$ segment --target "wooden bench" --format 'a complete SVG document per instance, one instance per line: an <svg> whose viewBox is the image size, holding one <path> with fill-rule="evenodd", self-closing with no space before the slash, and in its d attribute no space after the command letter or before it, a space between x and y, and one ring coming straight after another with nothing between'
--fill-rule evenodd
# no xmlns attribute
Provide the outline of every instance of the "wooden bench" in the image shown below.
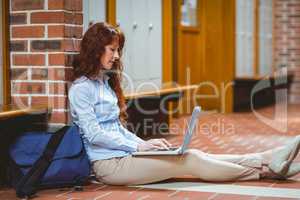
<svg viewBox="0 0 300 200"><path fill-rule="evenodd" d="M2 185L6 182L6 178L5 173L8 160L8 150L10 145L15 139L19 134L25 131L34 131L47 130L48 122L48 118L50 114L50 110L44 106L39 106L20 108L15 106L9 105L0 105L0 158L1 156L0 165L0 185Z"/></svg>
<svg viewBox="0 0 300 200"><path fill-rule="evenodd" d="M170 112L171 106L170 102L176 102L182 97L184 93L197 89L199 87L196 85L176 86L168 86L162 87L157 90L147 90L135 92L125 92L125 96L129 106L127 109L128 117L128 124L127 128L138 135L143 138L147 138L149 136L153 137L154 135L161 136L160 132L161 133L165 133L169 131L169 127L172 117L172 113ZM168 112L165 112L161 109L162 107ZM158 112L151 112L154 111L155 110Z"/></svg>
<svg viewBox="0 0 300 200"><path fill-rule="evenodd" d="M260 76L236 78L234 82L234 87L233 85L234 93L233 100L234 112L249 111L251 110L251 102L254 108L258 108L274 104L276 96L275 94L276 90L281 89L289 89L293 78L292 74L287 75L274 76L264 77ZM267 87L257 92L252 97L251 94L253 89L259 82L263 86Z"/></svg>

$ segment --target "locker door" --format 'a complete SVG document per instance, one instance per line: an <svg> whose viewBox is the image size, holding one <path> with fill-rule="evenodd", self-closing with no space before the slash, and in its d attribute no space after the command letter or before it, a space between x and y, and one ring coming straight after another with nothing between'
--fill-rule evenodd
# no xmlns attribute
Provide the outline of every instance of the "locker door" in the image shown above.
<svg viewBox="0 0 300 200"><path fill-rule="evenodd" d="M148 53L149 59L149 77L153 83L157 86L161 86L162 74L162 4L161 0L148 0L147 4L148 6L147 10L149 11L148 24L147 23L148 39L148 45L149 49Z"/></svg>
<svg viewBox="0 0 300 200"><path fill-rule="evenodd" d="M84 0L83 3L83 27L84 32L86 31L88 27L90 22L94 23L98 22L102 22L106 21L106 1L104 0Z"/></svg>
<svg viewBox="0 0 300 200"><path fill-rule="evenodd" d="M132 58L132 43L133 45L132 36L133 32L132 31L132 21L133 21L131 12L132 8L132 0L117 0L116 3L116 16L117 22L124 33L125 35L125 46L124 46L122 59L124 70L124 81L123 85L125 90L127 90L133 80L132 73L133 69Z"/></svg>
<svg viewBox="0 0 300 200"><path fill-rule="evenodd" d="M147 25L148 12L147 9L147 0L132 0L132 9L131 11L133 16L132 27L132 49L133 47L132 56L132 70L133 68L132 75L133 75L136 86L142 81L145 81L149 75L149 63L147 42L145 42L145 38L147 35L148 30Z"/></svg>
<svg viewBox="0 0 300 200"><path fill-rule="evenodd" d="M150 82L153 82L160 86L161 81L162 61L162 34L161 19L162 15L161 8L161 0L117 0L117 23L119 23L122 30L124 31L126 38L125 48L123 60L125 72L131 79L135 87L140 91L152 87Z"/></svg>

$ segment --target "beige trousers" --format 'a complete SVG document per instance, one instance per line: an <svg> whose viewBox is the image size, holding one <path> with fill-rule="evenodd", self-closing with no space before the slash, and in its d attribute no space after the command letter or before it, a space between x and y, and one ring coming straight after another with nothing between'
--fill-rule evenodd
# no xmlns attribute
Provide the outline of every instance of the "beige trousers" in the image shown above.
<svg viewBox="0 0 300 200"><path fill-rule="evenodd" d="M93 169L99 181L107 184L116 185L134 185L151 183L168 179L174 177L185 175L191 175L206 181L223 181L246 180L259 180L264 160L262 155L263 153L236 155L208 154L196 149L190 149L182 155L174 156L128 156L120 158L114 158L105 160L101 160L94 162Z"/></svg>

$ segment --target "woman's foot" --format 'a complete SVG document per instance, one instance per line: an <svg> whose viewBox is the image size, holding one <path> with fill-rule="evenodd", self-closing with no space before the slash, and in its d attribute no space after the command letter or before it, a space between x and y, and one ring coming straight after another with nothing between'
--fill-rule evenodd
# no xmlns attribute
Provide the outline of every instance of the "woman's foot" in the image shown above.
<svg viewBox="0 0 300 200"><path fill-rule="evenodd" d="M271 161L270 162L268 166L275 174L279 175L284 177L288 172L289 171L289 167L297 155L299 151L300 147L300 135L299 135L295 137L295 138L292 142L286 145L278 150L273 152Z"/></svg>
<svg viewBox="0 0 300 200"><path fill-rule="evenodd" d="M294 163L290 164L288 171L285 176L287 178L294 176L300 173L300 163Z"/></svg>

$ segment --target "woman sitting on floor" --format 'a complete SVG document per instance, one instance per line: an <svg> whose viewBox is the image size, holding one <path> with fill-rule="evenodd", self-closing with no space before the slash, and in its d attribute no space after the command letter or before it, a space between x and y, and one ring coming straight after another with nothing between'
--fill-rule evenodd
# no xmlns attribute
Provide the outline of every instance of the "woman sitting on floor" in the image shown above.
<svg viewBox="0 0 300 200"><path fill-rule="evenodd" d="M265 178L280 179L285 179L300 173L300 164L293 162L298 153L300 146L300 136L298 136L288 145L260 153L256 153L240 155L225 155L209 154L197 149L190 149L182 155L174 156L145 156L133 157L132 152L172 147L166 139L153 139L145 141L129 131L123 126L126 114L126 106L120 83L122 72L121 58L125 40L124 34L117 28L105 23L96 23L89 28L82 39L80 53L74 63L74 75L75 79L69 91L70 106L73 123L79 126L85 146L97 178L103 183L115 185L131 185L151 183L182 175L192 175L206 181L225 181L248 180L257 180Z"/></svg>

